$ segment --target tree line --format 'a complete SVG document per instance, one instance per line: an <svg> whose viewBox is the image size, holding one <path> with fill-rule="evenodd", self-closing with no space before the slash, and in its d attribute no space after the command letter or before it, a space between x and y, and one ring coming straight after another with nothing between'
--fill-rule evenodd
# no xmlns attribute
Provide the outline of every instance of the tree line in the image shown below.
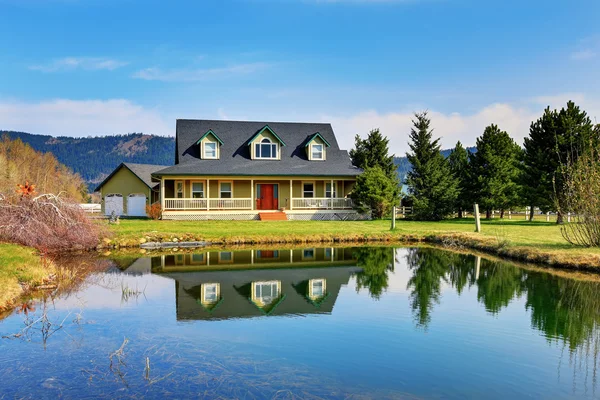
<svg viewBox="0 0 600 400"><path fill-rule="evenodd" d="M476 151L468 152L459 140L447 158L442 155L439 140L433 133L432 122L427 112L415 113L409 137L409 151L406 155L412 166L403 183L408 186L408 193L400 196L399 183L392 156L388 155L389 140L377 130L371 131L365 140L356 135L356 144L350 155L353 165L364 169L364 173L359 177L352 196L360 208L371 210L375 218L381 218L402 198L403 203L413 207L412 218L419 220L439 220L456 215L460 218L477 203L489 219L493 210L499 210L501 219L506 211L519 207L529 207L532 219L535 208L539 208L543 212L557 212L557 223L562 223L566 213L575 211L574 200L581 196L573 189L581 186L573 182L574 177L584 175L573 168L584 159L588 161L580 169L591 164L597 165L600 161L588 157L593 150L597 157L600 141L600 125L595 125L585 111L569 101L565 107L559 110L546 109L541 117L530 125L529 135L525 138L523 148L507 132L497 125L491 123L476 140Z"/></svg>

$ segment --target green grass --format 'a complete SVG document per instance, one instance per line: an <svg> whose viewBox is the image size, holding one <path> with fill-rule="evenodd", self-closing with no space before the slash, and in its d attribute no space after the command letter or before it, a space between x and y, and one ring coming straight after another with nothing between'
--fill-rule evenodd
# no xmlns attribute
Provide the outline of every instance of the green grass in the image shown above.
<svg viewBox="0 0 600 400"><path fill-rule="evenodd" d="M0 310L11 305L12 302L21 295L23 291L20 283L33 287L42 284L52 271L51 267L43 265L40 257L35 250L17 245L0 243Z"/></svg>
<svg viewBox="0 0 600 400"><path fill-rule="evenodd" d="M431 235L457 233L474 233L474 219L461 219L436 222L425 222L397 220L395 232L390 231L390 220L374 221L273 221L269 222L251 221L163 221L141 220L121 220L120 225L110 225L117 242L136 241L146 236L168 240L170 236L180 238L185 236L212 241L232 241L242 238L259 241L266 238L303 240L316 238L351 237L361 238L368 237L400 238L404 236L422 237ZM549 250L566 250L576 253L589 253L600 254L600 249L591 249L572 246L562 238L559 226L551 222L494 219L489 221L482 220L482 237L512 246L520 246L542 248Z"/></svg>

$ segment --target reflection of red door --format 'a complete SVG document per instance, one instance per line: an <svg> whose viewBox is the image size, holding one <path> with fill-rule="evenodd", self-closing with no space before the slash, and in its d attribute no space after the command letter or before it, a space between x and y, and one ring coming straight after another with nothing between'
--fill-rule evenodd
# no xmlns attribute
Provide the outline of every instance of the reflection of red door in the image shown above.
<svg viewBox="0 0 600 400"><path fill-rule="evenodd" d="M275 197L274 184L259 184L259 197L257 203L257 208L260 210L272 210L277 209L277 200Z"/></svg>

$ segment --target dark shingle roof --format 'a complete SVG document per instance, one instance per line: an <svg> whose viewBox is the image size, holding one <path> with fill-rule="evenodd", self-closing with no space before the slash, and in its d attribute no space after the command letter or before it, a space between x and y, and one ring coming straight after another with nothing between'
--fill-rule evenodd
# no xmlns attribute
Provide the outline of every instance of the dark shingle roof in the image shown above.
<svg viewBox="0 0 600 400"><path fill-rule="evenodd" d="M249 176L286 175L299 176L303 175L314 176L356 176L363 171L351 165L347 151L340 149L331 125L324 123L294 123L204 120L177 120L176 129L176 165L154 173L155 176L170 175L242 175ZM267 125L287 145L281 147L281 160L251 160L250 155L249 140ZM210 129L223 141L220 151L220 160L200 160L198 140ZM313 137L318 132L331 146L327 148L325 161L309 161L304 146L309 138Z"/></svg>
<svg viewBox="0 0 600 400"><path fill-rule="evenodd" d="M128 169L150 188L156 187L160 183L152 182L151 175L158 171L166 168L166 166L162 165L139 164L131 163L122 163L108 176L96 187L95 192L100 191L101 187L112 178L113 175L117 173L120 169L124 167Z"/></svg>

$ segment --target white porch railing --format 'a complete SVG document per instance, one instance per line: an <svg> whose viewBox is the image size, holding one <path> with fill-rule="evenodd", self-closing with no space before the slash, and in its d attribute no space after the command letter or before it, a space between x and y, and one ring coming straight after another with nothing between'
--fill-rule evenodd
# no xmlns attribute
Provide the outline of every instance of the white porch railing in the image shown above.
<svg viewBox="0 0 600 400"><path fill-rule="evenodd" d="M208 199L204 198L200 199L196 198L165 198L165 210L227 210L252 209L252 198L226 198Z"/></svg>
<svg viewBox="0 0 600 400"><path fill-rule="evenodd" d="M351 209L353 205L352 199L348 198L292 198L292 208L295 209Z"/></svg>

